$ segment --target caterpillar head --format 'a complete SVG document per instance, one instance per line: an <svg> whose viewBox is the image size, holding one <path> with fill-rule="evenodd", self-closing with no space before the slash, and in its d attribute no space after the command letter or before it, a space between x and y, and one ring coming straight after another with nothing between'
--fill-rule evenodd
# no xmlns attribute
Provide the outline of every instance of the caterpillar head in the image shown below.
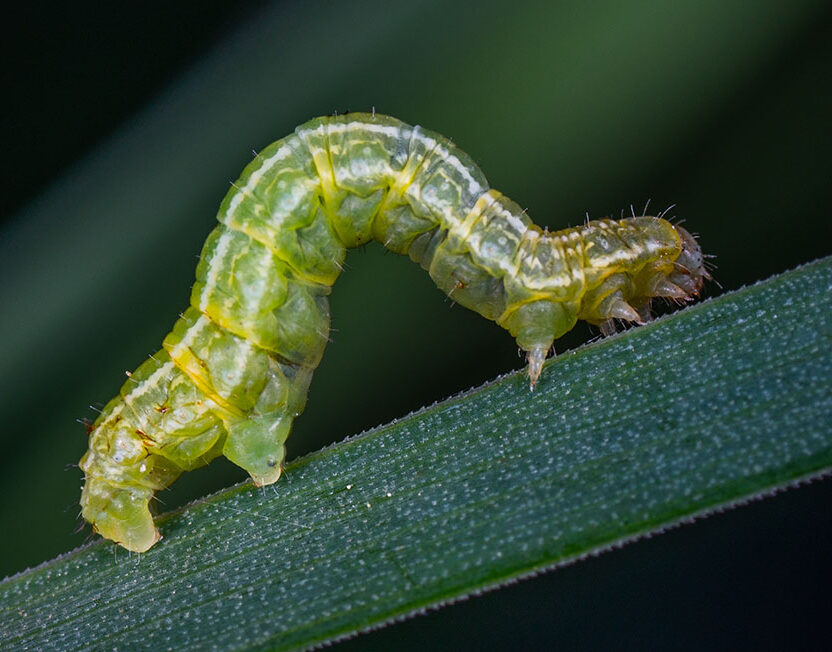
<svg viewBox="0 0 832 652"><path fill-rule="evenodd" d="M668 277L669 281L683 290L686 296L677 298L688 300L698 296L705 279L712 279L705 267L703 254L701 248L695 238L685 229L678 224L673 227L680 237L682 245L682 251L674 263L674 270Z"/></svg>
<svg viewBox="0 0 832 652"><path fill-rule="evenodd" d="M615 333L617 321L643 324L652 318L651 304L653 299L662 298L678 304L687 303L698 297L705 279L712 279L706 268L705 257L695 237L679 225L674 225L662 219L646 217L632 220L643 232L643 236L665 250L660 257L643 267L629 270L624 266L585 293L578 317L599 326L604 335Z"/></svg>

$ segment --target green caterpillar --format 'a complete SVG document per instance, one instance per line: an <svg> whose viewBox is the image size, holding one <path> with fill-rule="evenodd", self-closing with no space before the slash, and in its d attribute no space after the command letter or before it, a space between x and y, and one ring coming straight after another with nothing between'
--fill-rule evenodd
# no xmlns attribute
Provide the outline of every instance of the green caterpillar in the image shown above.
<svg viewBox="0 0 832 652"><path fill-rule="evenodd" d="M322 356L329 332L328 293L342 269L347 249L375 240L420 264L451 299L504 326L526 353L532 389L553 342L582 319L608 330L614 319L640 323L648 318L652 296L686 301L697 295L707 274L699 245L685 230L657 217L591 221L580 227L550 233L535 226L518 205L491 188L474 162L443 136L380 114L352 114L313 119L259 153L219 206L218 224L204 245L188 307L158 351L137 369L93 424L81 466L86 476L81 498L82 514L98 533L133 551L145 551L160 539L148 506L153 493L170 485L182 473L223 455L250 473L256 486L273 484L280 476L287 438L294 418L302 412L313 372Z"/></svg>

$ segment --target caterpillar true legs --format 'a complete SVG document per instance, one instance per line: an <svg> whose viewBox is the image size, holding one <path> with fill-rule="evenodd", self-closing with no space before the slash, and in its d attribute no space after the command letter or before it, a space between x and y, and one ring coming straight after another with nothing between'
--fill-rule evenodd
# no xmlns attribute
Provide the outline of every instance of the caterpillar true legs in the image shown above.
<svg viewBox="0 0 832 652"><path fill-rule="evenodd" d="M351 114L314 119L265 149L245 170L221 203L218 225L205 242L188 308L163 342L163 348L135 371L92 426L88 450L80 464L87 477L81 498L82 514L99 533L134 551L145 551L160 538L147 505L155 492L170 485L182 471L193 469L222 454L249 472L257 485L274 483L280 475L285 443L295 417L303 410L308 387L329 336L328 294L341 270L347 249L374 240L420 264L447 295L507 329L527 354L532 388L554 341L582 319L608 329L613 320L640 322L648 318L651 297L687 300L696 296L706 275L698 243L683 229L655 216L593 221L576 228L550 233L535 227L519 206L490 187L471 159L442 136L383 115Z"/></svg>

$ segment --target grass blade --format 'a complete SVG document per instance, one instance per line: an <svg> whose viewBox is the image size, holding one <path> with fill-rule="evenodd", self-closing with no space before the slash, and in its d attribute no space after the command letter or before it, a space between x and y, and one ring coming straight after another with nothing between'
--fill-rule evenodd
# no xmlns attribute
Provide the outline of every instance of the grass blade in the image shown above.
<svg viewBox="0 0 832 652"><path fill-rule="evenodd" d="M99 541L0 583L0 638L6 646L70 649L108 647L293 649L323 642L597 551L829 470L832 458L832 257L564 355L549 364L535 392L531 394L520 372L293 463L277 486L260 491L247 484L229 489L160 520L164 541L143 556L129 556Z"/></svg>

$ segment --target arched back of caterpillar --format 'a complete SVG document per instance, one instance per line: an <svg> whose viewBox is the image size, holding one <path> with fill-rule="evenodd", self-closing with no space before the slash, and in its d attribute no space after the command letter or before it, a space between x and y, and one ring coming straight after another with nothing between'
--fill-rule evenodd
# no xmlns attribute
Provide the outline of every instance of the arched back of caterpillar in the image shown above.
<svg viewBox="0 0 832 652"><path fill-rule="evenodd" d="M582 319L608 330L614 320L640 323L649 318L649 303L654 296L686 301L696 296L707 276L698 244L687 231L657 216L591 221L579 227L550 233L535 226L517 204L489 187L483 174L468 156L442 136L383 115L353 114L313 119L265 149L247 166L220 206L217 225L204 244L188 308L164 340L160 351L137 368L94 423L81 465L86 477L81 499L82 513L95 531L129 549L144 552L160 538L147 505L155 492L168 486L182 473L223 455L250 473L256 486L277 481L291 424L304 408L308 385L329 338L328 293L341 271L347 249L375 240L420 264L449 297L506 328L526 354L532 389L553 342Z"/></svg>

